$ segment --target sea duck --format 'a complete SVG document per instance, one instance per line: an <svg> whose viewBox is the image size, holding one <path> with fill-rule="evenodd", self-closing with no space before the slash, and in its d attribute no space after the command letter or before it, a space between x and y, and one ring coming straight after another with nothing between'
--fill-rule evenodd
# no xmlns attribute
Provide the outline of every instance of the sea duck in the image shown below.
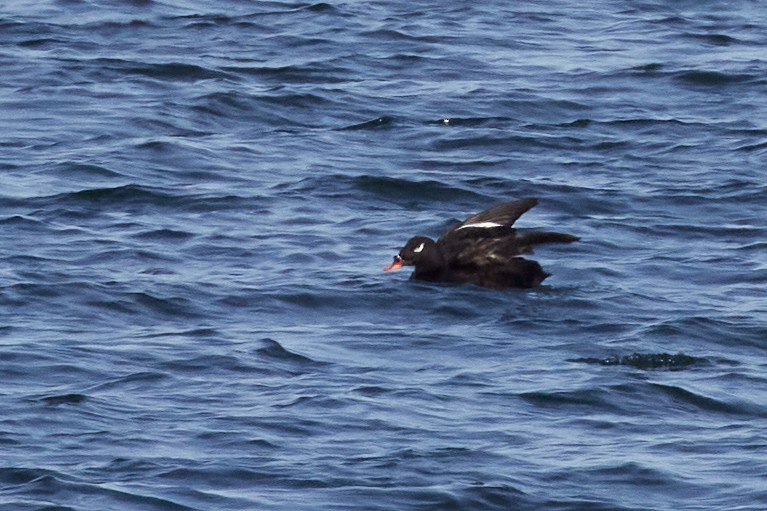
<svg viewBox="0 0 767 511"><path fill-rule="evenodd" d="M404 266L415 266L411 278L417 280L443 283L472 284L483 287L499 289L516 288L531 288L537 286L549 276L536 261L523 258L521 254L532 254L534 245L549 243L570 243L581 239L572 235L553 232L519 232L511 226L519 217L538 203L538 199L529 198L499 205L476 214L450 229L436 241L424 236L417 236L410 239L384 270L389 271L396 270Z"/></svg>

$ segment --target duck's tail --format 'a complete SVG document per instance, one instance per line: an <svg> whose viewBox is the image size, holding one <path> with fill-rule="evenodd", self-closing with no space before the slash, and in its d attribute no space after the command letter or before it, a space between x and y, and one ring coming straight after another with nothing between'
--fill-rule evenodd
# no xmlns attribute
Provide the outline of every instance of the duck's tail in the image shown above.
<svg viewBox="0 0 767 511"><path fill-rule="evenodd" d="M579 237L567 234L552 232L531 232L527 233L518 233L516 240L517 245L531 247L537 245L551 243L570 243L581 240Z"/></svg>

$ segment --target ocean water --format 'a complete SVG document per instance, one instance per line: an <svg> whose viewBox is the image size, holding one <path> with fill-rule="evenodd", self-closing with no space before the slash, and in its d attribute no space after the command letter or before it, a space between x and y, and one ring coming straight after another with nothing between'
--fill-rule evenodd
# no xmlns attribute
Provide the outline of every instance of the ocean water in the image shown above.
<svg viewBox="0 0 767 511"><path fill-rule="evenodd" d="M765 510L767 498L767 12L761 2L586 1L582 2L259 2L240 0L4 0L0 13L0 510L95 510L436 510ZM542 247L534 256L552 276L538 289L515 292L419 283L381 270L411 235L437 236L453 223L496 203L526 197L541 199L517 226L566 232L583 238L577 245Z"/></svg>

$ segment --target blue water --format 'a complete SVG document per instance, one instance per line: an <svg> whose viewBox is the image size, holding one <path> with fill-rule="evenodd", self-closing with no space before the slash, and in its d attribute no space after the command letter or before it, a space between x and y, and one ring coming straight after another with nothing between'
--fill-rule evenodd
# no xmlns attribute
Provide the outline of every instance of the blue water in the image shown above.
<svg viewBox="0 0 767 511"><path fill-rule="evenodd" d="M765 510L767 498L767 13L762 2L563 2L254 2L242 0L4 0L0 13L0 510L385 510ZM518 227L561 231L582 237L578 244L540 248L535 257L552 276L538 290L508 291L417 283L381 270L411 235L437 236L454 222L498 202L538 196L541 204L518 221Z"/></svg>

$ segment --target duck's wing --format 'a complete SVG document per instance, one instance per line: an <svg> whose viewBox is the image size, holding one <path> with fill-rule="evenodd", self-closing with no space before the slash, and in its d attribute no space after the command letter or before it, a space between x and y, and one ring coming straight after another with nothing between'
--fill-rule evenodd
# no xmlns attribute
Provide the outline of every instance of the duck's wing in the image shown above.
<svg viewBox="0 0 767 511"><path fill-rule="evenodd" d="M528 198L512 202L505 203L486 210L470 217L458 225L452 228L446 235L456 230L489 228L500 227L511 227L520 216L539 203L537 198Z"/></svg>
<svg viewBox="0 0 767 511"><path fill-rule="evenodd" d="M513 258L532 251L527 247L517 245L513 236L505 237L465 239L459 249L453 252L452 256L447 263L454 267L471 267L475 268L492 267L496 267L504 264ZM457 243L452 246L457 248Z"/></svg>
<svg viewBox="0 0 767 511"><path fill-rule="evenodd" d="M437 242L443 252L456 253L461 250L465 244L469 244L471 240L514 236L515 230L511 227L519 217L538 203L538 199L529 198L521 200L502 204L481 212L468 218L459 224L454 226L444 234Z"/></svg>
<svg viewBox="0 0 767 511"><path fill-rule="evenodd" d="M478 268L510 264L511 260L523 255L533 254L533 246L550 243L569 243L579 241L579 237L567 234L552 232L529 232L510 236L464 239L459 242L454 242L449 245L453 250L448 260L449 265L457 267L473 267Z"/></svg>
<svg viewBox="0 0 767 511"><path fill-rule="evenodd" d="M581 240L578 236L554 232L534 232L518 233L517 234L514 239L514 244L520 247L522 247L523 253L531 253L533 246L541 244L554 243L569 243Z"/></svg>
<svg viewBox="0 0 767 511"><path fill-rule="evenodd" d="M521 233L512 227L519 217L538 203L537 198L529 198L498 205L472 216L449 230L439 239L437 243L448 265L478 267L497 264L523 254L531 254L535 245L550 243L568 243L580 240L576 236L553 232L529 232Z"/></svg>

